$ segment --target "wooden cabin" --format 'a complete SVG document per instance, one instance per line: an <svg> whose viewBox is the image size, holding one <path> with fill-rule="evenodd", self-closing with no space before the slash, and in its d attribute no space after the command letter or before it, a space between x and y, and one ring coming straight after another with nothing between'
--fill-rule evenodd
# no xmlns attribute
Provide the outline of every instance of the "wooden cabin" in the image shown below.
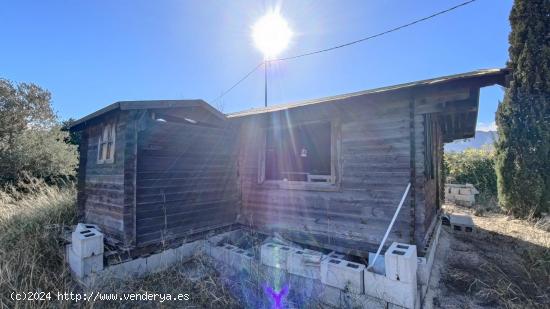
<svg viewBox="0 0 550 309"><path fill-rule="evenodd" d="M75 122L71 130L81 131L78 208L83 221L100 225L111 243L122 248L138 251L176 241L182 241L220 228L245 226L265 234L278 233L289 240L313 247L364 256L376 250L408 184L411 188L388 240L416 244L421 254L430 237L442 199L441 161L444 143L475 136L480 87L505 83L506 70L484 70L307 101L256 109L225 115L200 100L118 102Z"/></svg>
<svg viewBox="0 0 550 309"><path fill-rule="evenodd" d="M73 124L72 129L82 131L78 180L78 213L82 221L100 225L109 243L124 249L140 248L161 244L190 235L235 223L240 201L237 174L236 130L228 129L231 125L224 115L201 100L180 100L176 101L146 101L118 102L81 119Z"/></svg>

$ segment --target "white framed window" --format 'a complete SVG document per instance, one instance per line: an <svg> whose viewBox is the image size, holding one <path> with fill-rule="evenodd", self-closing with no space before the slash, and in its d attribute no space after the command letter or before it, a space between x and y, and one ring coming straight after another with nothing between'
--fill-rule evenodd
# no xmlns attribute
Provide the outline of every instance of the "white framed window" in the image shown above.
<svg viewBox="0 0 550 309"><path fill-rule="evenodd" d="M109 124L106 124L103 128L99 138L98 145L98 157L97 164L109 163L114 163L115 150L116 126L113 122Z"/></svg>
<svg viewBox="0 0 550 309"><path fill-rule="evenodd" d="M337 176L339 133L339 126L337 121L315 121L315 122L279 125L275 126L271 125L265 130L264 146L260 156L260 171L258 182L264 185L288 189L303 189L307 190L326 189L330 190L337 189Z"/></svg>

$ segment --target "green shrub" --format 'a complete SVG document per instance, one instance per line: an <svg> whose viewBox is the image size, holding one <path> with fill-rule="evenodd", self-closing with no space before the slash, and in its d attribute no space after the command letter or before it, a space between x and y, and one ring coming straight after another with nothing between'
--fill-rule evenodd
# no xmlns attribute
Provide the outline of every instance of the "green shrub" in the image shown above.
<svg viewBox="0 0 550 309"><path fill-rule="evenodd" d="M497 191L497 183L495 169L494 151L483 149L467 149L462 152L457 152L445 153L444 158L444 168L443 172L446 177L446 182L451 183L457 183L464 184L468 183L473 184L480 193L478 197L478 202L482 204L490 203L496 201Z"/></svg>
<svg viewBox="0 0 550 309"><path fill-rule="evenodd" d="M77 147L67 143L63 140L68 136L68 132L62 132L58 127L54 127L46 130L26 130L13 136L15 141L11 146L0 144L0 182L4 183L8 182L15 183L25 175L51 180L59 177L74 176L78 162Z"/></svg>

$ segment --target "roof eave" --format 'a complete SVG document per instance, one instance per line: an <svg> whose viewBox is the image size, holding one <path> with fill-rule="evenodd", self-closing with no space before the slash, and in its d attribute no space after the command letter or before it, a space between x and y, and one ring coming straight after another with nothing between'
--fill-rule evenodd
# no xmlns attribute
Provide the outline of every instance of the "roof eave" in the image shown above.
<svg viewBox="0 0 550 309"><path fill-rule="evenodd" d="M90 121L109 112L119 109L120 110L154 109L173 108L196 107L200 107L206 110L222 121L227 119L225 115L211 106L203 100L199 99L195 99L191 100L162 100L140 101L119 101L112 104L73 122L69 127L69 131L79 131Z"/></svg>
<svg viewBox="0 0 550 309"><path fill-rule="evenodd" d="M424 87L428 87L471 79L480 79L479 88L496 84L506 86L506 76L509 71L507 68L500 68L498 69L487 69L439 77L384 87L376 88L368 90L350 93L311 100L307 100L284 104L280 104L265 108L255 108L243 111L227 114L228 118L233 119L275 112L302 107L311 105L327 103L359 96L367 96L379 94L410 90Z"/></svg>

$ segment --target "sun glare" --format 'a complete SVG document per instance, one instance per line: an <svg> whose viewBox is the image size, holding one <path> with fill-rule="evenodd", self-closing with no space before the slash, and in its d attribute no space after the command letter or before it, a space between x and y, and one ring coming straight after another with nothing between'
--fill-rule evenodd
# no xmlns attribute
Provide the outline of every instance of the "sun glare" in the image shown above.
<svg viewBox="0 0 550 309"><path fill-rule="evenodd" d="M281 16L277 10L274 10L269 12L258 20L254 25L252 29L252 35L255 45L263 54L266 60L274 58L287 47L292 36L292 32L285 19Z"/></svg>

